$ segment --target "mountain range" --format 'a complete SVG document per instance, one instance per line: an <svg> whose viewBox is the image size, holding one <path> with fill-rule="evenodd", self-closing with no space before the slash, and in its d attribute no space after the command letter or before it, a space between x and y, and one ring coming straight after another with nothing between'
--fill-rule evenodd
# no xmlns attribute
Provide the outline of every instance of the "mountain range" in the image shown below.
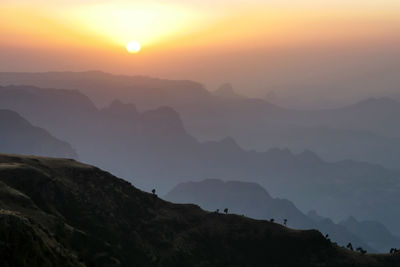
<svg viewBox="0 0 400 267"><path fill-rule="evenodd" d="M279 222L288 219L291 227L298 229L318 229L323 232L329 232L332 240L344 245L350 242L356 246L361 246L371 252L376 251L385 252L400 243L388 230L384 231L384 237L370 245L358 237L365 237L370 232L376 232L369 229L356 236L328 219L322 218L316 223L309 218L296 208L294 204L287 200L281 199L273 199L263 188L256 184L243 182L234 182L224 183L219 180L207 180L199 183L185 183L178 186L167 195L166 199L180 203L195 203L208 210L218 207L227 206L233 208L232 212L239 214L246 213L247 216L258 219L266 219L264 214L269 214ZM68 150L63 154L65 147L61 146L56 154L59 143L65 146L66 144L54 138L44 130L33 126L15 112L0 109L0 120L3 127L0 149L4 152L52 156L76 157L72 150L68 154ZM133 105L124 105L119 102L115 102L108 108L102 111L105 115L124 116L128 118L139 116ZM350 228L358 229L357 225ZM319 221L324 221L319 225ZM384 228L383 224L380 228Z"/></svg>
<svg viewBox="0 0 400 267"><path fill-rule="evenodd" d="M71 144L82 161L99 166L131 181L141 188L148 190L155 187L163 195L179 182L201 180L207 178L230 179L257 182L269 190L271 194L290 199L304 212L314 209L323 216L337 220L353 216L362 220L376 220L385 224L393 233L397 234L400 217L397 212L400 175L398 171L389 170L377 165L348 160L331 163L323 160L309 150L295 155L287 149L271 149L265 152L248 151L242 148L231 138L209 142L199 142L187 132L179 115L174 109L167 107L141 112L133 105L115 101L107 107L99 109L84 94L71 90L44 89L22 86L0 87L0 107L16 111L33 124L45 129L55 136Z"/></svg>
<svg viewBox="0 0 400 267"><path fill-rule="evenodd" d="M343 108L319 110L299 110L280 107L261 99L253 99L239 96L228 83L215 92L209 92L198 82L159 79L141 76L130 76L116 75L95 71L84 72L13 73L0 73L0 85L25 84L47 88L68 89L78 90L90 97L98 107L105 107L115 100L135 103L141 111L167 106L171 107L179 113L189 133L201 141L218 140L229 136L235 139L243 148L261 151L276 147L289 149L295 152L306 150L312 150L326 160L333 161L348 159L376 163L389 168L398 169L400 154L400 123L397 115L400 111L400 103L390 98L371 98Z"/></svg>

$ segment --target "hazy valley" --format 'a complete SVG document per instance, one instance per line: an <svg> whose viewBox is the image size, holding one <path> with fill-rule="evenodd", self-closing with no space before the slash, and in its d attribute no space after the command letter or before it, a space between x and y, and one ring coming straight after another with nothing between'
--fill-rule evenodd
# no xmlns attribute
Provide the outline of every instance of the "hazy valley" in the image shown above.
<svg viewBox="0 0 400 267"><path fill-rule="evenodd" d="M385 252L397 243L399 217L396 211L400 200L396 197L399 192L399 172L373 164L348 160L328 162L307 149L300 153L293 153L287 149L272 148L262 152L246 150L229 137L216 141L200 142L189 133L180 113L169 107L161 107L140 112L135 104L115 100L103 108L98 108L89 97L76 90L46 89L30 86L6 86L0 88L0 108L16 111L34 124L45 129L54 136L69 143L72 154L54 154L52 150L43 152L39 149L20 150L18 140L1 148L4 152L78 158L83 161L106 169L149 191L154 188L163 195L179 183L210 178L256 182L265 187L272 195L289 199L281 201L272 211L268 209L269 202L274 202L267 192L263 201L248 200L250 204L261 208L253 212L236 207L237 203L224 197L212 205L193 198L170 199L176 202L195 203L208 210L213 209L221 202L232 209L234 213L241 214L258 219L266 219L267 214L279 221L286 219L297 229L317 229L330 235L333 241L345 246L347 241L371 250ZM374 135L363 134L363 130L349 130L350 135L340 138L342 130L335 130L320 126L302 126L295 129L308 129L302 132L314 146L321 147L318 136L335 146L335 141L342 146L347 145L342 139L360 140L360 135L375 139ZM246 99L240 96L216 96L206 92L208 98L221 101L239 101L239 107L246 106L248 101L272 108L270 112L278 117L291 113L258 100ZM374 226L370 230L362 232L356 230L370 221ZM372 100L359 105L363 109L367 106L383 100ZM303 118L304 124L312 120L303 114L296 114L297 118ZM34 134L28 134L32 139L31 143L41 143ZM301 140L296 131L285 130L295 138ZM371 233L388 236L385 240L373 237ZM323 217L307 215L313 209ZM180 82L165 81L166 88L175 84ZM186 98L192 107L196 96ZM163 81L146 78L138 78L149 80L164 85ZM207 192L194 191L201 195L208 196ZM239 201L246 201L246 196L239 196ZM354 227L353 216L359 220ZM324 117L327 111L317 111ZM8 114L18 114L8 111L2 111ZM26 133L26 129L18 129L22 133ZM316 136L309 135L309 131L313 132ZM361 140L360 148L365 149ZM191 82L183 82L183 86Z"/></svg>

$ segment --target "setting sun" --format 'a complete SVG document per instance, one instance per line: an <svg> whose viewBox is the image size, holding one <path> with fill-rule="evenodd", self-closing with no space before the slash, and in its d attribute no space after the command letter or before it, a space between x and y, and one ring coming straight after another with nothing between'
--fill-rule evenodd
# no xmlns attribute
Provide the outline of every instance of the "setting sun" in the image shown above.
<svg viewBox="0 0 400 267"><path fill-rule="evenodd" d="M132 41L128 43L127 42L126 49L129 53L137 54L136 53L140 52L141 48L141 47L140 43L139 43L135 41Z"/></svg>

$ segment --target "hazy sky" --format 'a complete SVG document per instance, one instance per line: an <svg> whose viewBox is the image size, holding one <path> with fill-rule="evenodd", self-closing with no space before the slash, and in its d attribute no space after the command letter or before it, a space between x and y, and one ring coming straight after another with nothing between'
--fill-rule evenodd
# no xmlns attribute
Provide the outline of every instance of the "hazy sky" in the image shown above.
<svg viewBox="0 0 400 267"><path fill-rule="evenodd" d="M249 94L262 95L273 90L279 95L295 98L306 93L311 94L320 91L334 95L334 90L343 91L350 90L353 95L372 83L367 79L370 75L384 72L399 76L393 69L399 69L400 17L400 1L396 0L271 0L221 1L202 0L148 1L40 0L1 0L0 5L0 71L31 71L96 69L118 73L151 75L159 77L193 79L203 82L211 89L226 81L232 82L237 89ZM134 39L143 45L139 54L128 54L125 48L126 43ZM391 75L384 84L378 83L380 90L392 91L396 81Z"/></svg>

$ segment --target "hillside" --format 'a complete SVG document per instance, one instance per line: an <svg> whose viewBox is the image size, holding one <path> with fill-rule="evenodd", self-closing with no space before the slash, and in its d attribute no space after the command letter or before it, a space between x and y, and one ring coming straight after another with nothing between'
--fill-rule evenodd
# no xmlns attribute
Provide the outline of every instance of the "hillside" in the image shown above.
<svg viewBox="0 0 400 267"><path fill-rule="evenodd" d="M391 247L396 247L400 246L400 240L397 240L388 230L382 231L383 225L375 222L369 222L369 228L361 227L365 224L354 220L350 227L345 227L349 224L343 222L336 224L330 219L321 217L316 221L315 214L311 215L305 214L298 209L293 202L286 199L276 198L271 197L267 191L258 184L239 181L223 181L215 179L208 179L203 181L193 182L187 182L179 184L166 194L164 198L175 203L191 203L199 205L202 208L210 211L221 210L228 208L230 213L243 214L251 218L267 220L272 218L277 223L282 224L286 221L286 225L292 228L299 229L316 229L325 234L329 234L330 239L345 247L350 241L355 248L360 246L369 251L378 251L384 253L388 252ZM382 235L378 242L369 242L371 239L376 240L378 235Z"/></svg>
<svg viewBox="0 0 400 267"><path fill-rule="evenodd" d="M7 155L1 154L0 159L0 251L3 266L182 266L353 266L398 266L400 258L396 256L361 255L338 247L328 241L318 231L298 231L265 221L258 221L235 215L226 215L206 212L193 205L180 205L166 202L153 195L140 191L127 182L97 168L79 163L72 160Z"/></svg>
<svg viewBox="0 0 400 267"><path fill-rule="evenodd" d="M0 123L1 127L0 136L0 152L5 153L10 153L32 155L72 158L78 158L73 148L69 144L54 137L44 129L36 127L31 124L17 113L9 110L4 110L0 109Z"/></svg>

